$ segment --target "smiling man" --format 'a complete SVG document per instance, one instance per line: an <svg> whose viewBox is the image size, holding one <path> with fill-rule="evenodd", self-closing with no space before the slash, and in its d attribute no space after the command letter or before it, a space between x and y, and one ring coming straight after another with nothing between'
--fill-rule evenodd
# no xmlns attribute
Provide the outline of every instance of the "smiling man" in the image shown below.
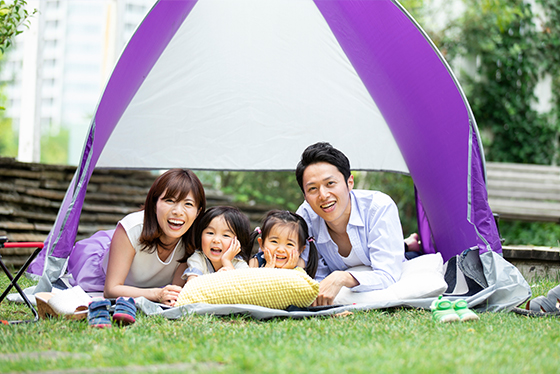
<svg viewBox="0 0 560 374"><path fill-rule="evenodd" d="M405 259L403 247L403 233L396 205L390 197L378 191L353 190L354 183L348 158L340 151L324 141L309 146L303 153L296 169L296 178L306 200L296 212L306 220L309 227L309 235L314 237L320 257L316 278L320 283L320 291L314 305L331 305L343 286L351 288L355 292L373 291L386 288L400 279L403 263ZM353 271L353 267L366 265L372 271Z"/></svg>

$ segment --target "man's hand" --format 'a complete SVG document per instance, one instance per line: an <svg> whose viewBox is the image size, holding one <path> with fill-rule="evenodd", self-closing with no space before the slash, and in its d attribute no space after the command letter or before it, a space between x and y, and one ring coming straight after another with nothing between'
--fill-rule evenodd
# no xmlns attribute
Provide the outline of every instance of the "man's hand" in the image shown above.
<svg viewBox="0 0 560 374"><path fill-rule="evenodd" d="M349 273L345 271L334 271L320 282L319 294L318 294L317 298L312 305L313 306L333 305L334 298L337 296L343 286L351 288L359 285L358 281Z"/></svg>

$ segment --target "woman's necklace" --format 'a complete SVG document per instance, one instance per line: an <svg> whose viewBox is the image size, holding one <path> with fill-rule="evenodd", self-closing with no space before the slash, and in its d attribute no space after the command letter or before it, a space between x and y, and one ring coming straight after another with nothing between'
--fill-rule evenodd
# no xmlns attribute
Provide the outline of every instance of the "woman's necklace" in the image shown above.
<svg viewBox="0 0 560 374"><path fill-rule="evenodd" d="M158 256L161 260L165 262L169 256L171 252L175 247L177 245L178 241L167 246L165 243L161 243L157 245L157 252Z"/></svg>

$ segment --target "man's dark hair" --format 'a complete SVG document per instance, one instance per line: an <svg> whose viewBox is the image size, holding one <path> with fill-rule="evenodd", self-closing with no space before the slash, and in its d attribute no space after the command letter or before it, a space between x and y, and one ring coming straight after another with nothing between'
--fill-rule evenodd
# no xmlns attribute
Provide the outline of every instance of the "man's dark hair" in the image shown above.
<svg viewBox="0 0 560 374"><path fill-rule="evenodd" d="M345 179L347 181L351 174L349 159L340 151L327 142L319 142L307 147L302 154L301 159L296 168L296 178L301 190L305 193L303 186L303 174L306 168L311 165L316 163L323 162L328 163L336 167L341 172Z"/></svg>

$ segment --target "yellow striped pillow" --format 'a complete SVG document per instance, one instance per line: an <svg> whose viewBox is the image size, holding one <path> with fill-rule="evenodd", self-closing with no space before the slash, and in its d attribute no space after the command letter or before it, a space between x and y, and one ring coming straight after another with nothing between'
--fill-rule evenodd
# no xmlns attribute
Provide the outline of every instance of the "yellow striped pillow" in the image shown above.
<svg viewBox="0 0 560 374"><path fill-rule="evenodd" d="M237 270L218 272L197 277L186 283L177 300L176 306L197 303L220 304L248 304L277 309L285 309L289 306L308 307L317 297L320 285L303 271L284 269L262 268L248 268Z"/></svg>

